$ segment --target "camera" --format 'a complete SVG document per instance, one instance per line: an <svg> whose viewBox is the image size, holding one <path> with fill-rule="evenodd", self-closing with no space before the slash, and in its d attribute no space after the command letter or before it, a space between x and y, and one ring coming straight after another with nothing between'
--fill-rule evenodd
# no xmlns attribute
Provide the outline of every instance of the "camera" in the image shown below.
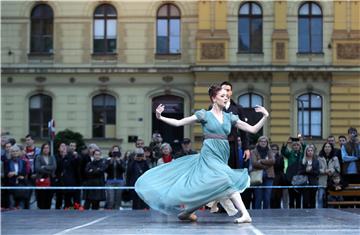
<svg viewBox="0 0 360 235"><path fill-rule="evenodd" d="M116 151L117 152L112 152L112 156L115 157L120 157L121 155L121 153Z"/></svg>

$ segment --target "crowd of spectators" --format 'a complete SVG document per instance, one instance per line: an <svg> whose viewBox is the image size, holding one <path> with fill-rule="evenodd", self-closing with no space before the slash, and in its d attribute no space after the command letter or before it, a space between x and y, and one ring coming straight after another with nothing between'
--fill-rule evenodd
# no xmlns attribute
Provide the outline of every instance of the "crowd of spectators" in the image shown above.
<svg viewBox="0 0 360 235"><path fill-rule="evenodd" d="M94 143L78 148L76 142L60 143L54 154L50 153L50 143L45 143L38 147L34 145L34 141L31 135L25 136L25 145L18 144L15 139L2 135L1 152L1 186L60 186L70 188L65 190L60 189L50 190L46 189L30 190L26 189L6 190L1 190L1 209L8 209L17 208L30 209L30 199L35 198L36 206L40 209L50 209L54 203L55 209L99 209L102 205L106 209L121 209L122 203L130 201L133 209L148 209L147 205L140 199L134 190L113 189L109 187L133 186L138 178L149 169L168 162L188 154L197 153L191 149L191 140L186 138L179 142L175 152L171 144L163 142L160 133L155 133L149 146L145 146L143 139L136 139L134 149L123 153L121 147L117 145L112 146L107 153ZM72 188L79 186L92 186L101 187L108 186L108 189L89 189L81 190Z"/></svg>
<svg viewBox="0 0 360 235"><path fill-rule="evenodd" d="M266 136L261 136L251 152L250 163L243 168L249 168L249 171L263 169L263 177L262 184L256 186L314 186L316 187L290 188L263 188L247 189L243 194L244 201L247 208L259 209L276 208L322 208L327 207L327 202L335 200L344 200L344 198L327 195L327 189L338 191L342 190L349 184L360 184L360 144L358 138L357 128L348 128L348 136L342 135L338 137L338 146L334 136L329 136L323 144L319 152L315 145L309 140L304 141L302 137L290 138L280 147L276 144L271 144ZM306 181L300 185L294 183L294 176L305 176ZM359 200L359 198L349 198L355 200Z"/></svg>
<svg viewBox="0 0 360 235"><path fill-rule="evenodd" d="M145 172L151 168L174 161L183 156L197 153L193 149L189 138L171 143L164 143L160 133L154 133L151 142L146 147L143 139L136 139L134 149L124 152L119 145L112 146L108 152L103 151L94 143L78 148L76 142L61 143L53 155L50 151L50 143L45 143L38 147L34 145L34 139L29 135L25 136L25 145L18 144L15 139L2 136L1 143L1 186L63 186L67 187L86 186L106 186L110 187L127 186L133 186L138 178ZM326 189L341 190L349 183L360 183L360 145L355 128L348 128L348 136L342 135L338 137L338 146L334 136L329 136L318 152L314 144L301 138L290 138L281 147L272 143L268 137L262 135L252 148L249 160L239 159L240 168L247 168L249 172L256 170L263 170L263 179L261 184L256 186L291 186L293 177L297 175L307 176L306 185L321 186L317 188L249 188L242 193L243 200L247 208L257 209L280 208L326 208L328 200L344 200L344 198L329 196ZM102 207L106 209L121 209L124 202L131 202L132 209L150 209L140 198L133 189L93 189L39 190L1 190L1 209L18 208L30 209L30 199L35 197L38 209L51 209L54 204L55 209L98 209ZM239 156L243 156L241 146L241 138L238 136Z"/></svg>

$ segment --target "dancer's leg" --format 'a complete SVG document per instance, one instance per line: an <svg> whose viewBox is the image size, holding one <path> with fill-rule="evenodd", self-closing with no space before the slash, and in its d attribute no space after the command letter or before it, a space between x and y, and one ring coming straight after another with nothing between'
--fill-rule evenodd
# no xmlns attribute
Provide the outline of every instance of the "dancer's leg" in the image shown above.
<svg viewBox="0 0 360 235"><path fill-rule="evenodd" d="M235 207L232 201L228 198L223 198L219 200L219 201L222 206L226 211L229 216L233 216L237 214L238 212L238 211Z"/></svg>
<svg viewBox="0 0 360 235"><path fill-rule="evenodd" d="M235 223L251 223L252 221L252 220L242 200L239 192L236 192L232 194L230 198L236 207L242 214L242 216L241 217L234 220Z"/></svg>

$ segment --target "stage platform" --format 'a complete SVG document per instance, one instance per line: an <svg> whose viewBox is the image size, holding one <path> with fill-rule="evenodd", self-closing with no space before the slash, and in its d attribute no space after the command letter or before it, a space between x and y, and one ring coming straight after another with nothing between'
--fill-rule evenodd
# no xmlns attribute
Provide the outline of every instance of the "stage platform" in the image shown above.
<svg viewBox="0 0 360 235"><path fill-rule="evenodd" d="M253 223L249 224L233 224L233 217L229 217L225 214L212 214L207 211L198 211L198 222L191 223L179 221L175 216L167 216L151 210L147 211L134 211L130 210L114 211L108 210L92 211L36 210L20 210L1 212L1 234L7 235L14 234L22 235L26 234L33 235L54 234L58 235L63 234L101 235L114 234L180 234L203 235L207 234L226 235L234 234L241 235L257 235L261 234L286 235L296 235L300 234L323 235L335 234L360 235L360 209L349 209L345 210L333 209L294 209L290 210L282 209L277 210L271 209L269 210L251 210L250 213L253 219Z"/></svg>

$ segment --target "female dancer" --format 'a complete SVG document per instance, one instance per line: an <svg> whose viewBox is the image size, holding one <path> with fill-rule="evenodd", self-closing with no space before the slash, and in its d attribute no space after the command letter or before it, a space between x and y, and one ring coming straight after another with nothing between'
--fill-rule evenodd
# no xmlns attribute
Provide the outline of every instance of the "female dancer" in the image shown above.
<svg viewBox="0 0 360 235"><path fill-rule="evenodd" d="M210 99L213 104L211 111L199 110L194 115L178 120L161 116L161 114L164 110L164 106L161 103L156 110L156 115L158 119L170 125L177 126L181 126L199 121L202 125L205 139L200 153L183 157L166 164L153 168L142 175L137 181L135 185L135 189L139 196L152 208L166 214L177 213L181 212L178 216L179 219L184 220L196 221L197 217L193 212L200 207L211 201L223 198L230 198L236 207L243 215L233 222L238 223L251 222L251 218L244 205L241 198L240 193L248 187L250 180L246 169L239 169L233 170L227 164L229 156L229 147L227 136L230 132L232 124L242 130L255 133L261 129L269 115L265 108L259 106L255 108L256 112L263 112L263 117L256 125L252 126L240 120L237 116L230 113L226 113L222 111L228 99L226 91L222 89L219 85L214 85L209 88L209 93Z"/></svg>

